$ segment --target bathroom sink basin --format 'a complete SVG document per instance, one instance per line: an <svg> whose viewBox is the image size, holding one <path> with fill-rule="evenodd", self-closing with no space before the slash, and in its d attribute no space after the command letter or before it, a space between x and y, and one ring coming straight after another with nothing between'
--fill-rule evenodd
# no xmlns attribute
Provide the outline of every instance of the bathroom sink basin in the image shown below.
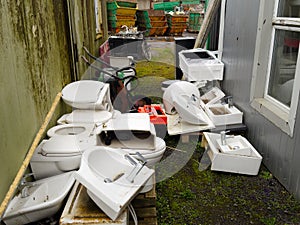
<svg viewBox="0 0 300 225"><path fill-rule="evenodd" d="M237 124L242 123L243 113L238 109L234 106L229 107L229 105L227 104L213 104L211 105L207 105L205 106L205 110L207 114L211 119L213 123L217 126L229 124Z"/></svg>
<svg viewBox="0 0 300 225"><path fill-rule="evenodd" d="M131 201L142 189L145 184L154 174L154 170L142 165L133 157L119 149L118 151L102 146L97 146L84 152L82 156L80 169L75 173L75 177L80 183L86 187L89 196L102 210L105 214L113 220L116 220L120 214L124 211Z"/></svg>
<svg viewBox="0 0 300 225"><path fill-rule="evenodd" d="M210 105L218 103L220 103L220 100L226 95L219 88L215 87L212 88L212 89L200 97L200 105L203 107L205 107L205 105Z"/></svg>
<svg viewBox="0 0 300 225"><path fill-rule="evenodd" d="M239 135L237 136L228 136L226 139L226 143L224 144L222 144L221 139L217 139L218 148L219 148L221 152L231 154L243 155L250 156L251 154L251 146L250 146L248 141L243 137Z"/></svg>
<svg viewBox="0 0 300 225"><path fill-rule="evenodd" d="M3 217L3 221L4 221L6 225L20 225L38 221L45 218L53 216L61 208L64 199L73 186L75 179L73 176L74 172L70 172L62 174L39 180L32 182L32 186L24 187L28 189L28 197L22 197L20 193L11 200Z"/></svg>
<svg viewBox="0 0 300 225"><path fill-rule="evenodd" d="M219 148L218 140L220 140L221 136L220 134L205 132L203 132L204 137L203 142L205 144L205 148L209 157L211 161L211 170L218 171L228 172L241 174L252 175L257 175L259 170L262 159L262 157L246 138L243 138L246 144L246 145L250 147L250 154L248 155L230 154L222 152ZM230 139L226 140L229 141Z"/></svg>

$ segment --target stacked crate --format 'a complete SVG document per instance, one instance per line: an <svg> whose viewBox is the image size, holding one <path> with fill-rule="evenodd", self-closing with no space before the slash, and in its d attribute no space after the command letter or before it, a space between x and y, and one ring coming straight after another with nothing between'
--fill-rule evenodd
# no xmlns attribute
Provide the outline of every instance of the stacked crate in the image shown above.
<svg viewBox="0 0 300 225"><path fill-rule="evenodd" d="M188 26L187 30L189 31L187 32L199 32L200 29L204 19L204 13L196 12L190 12L189 15Z"/></svg>
<svg viewBox="0 0 300 225"><path fill-rule="evenodd" d="M136 20L135 16L137 9L137 0L128 0L124 1L120 0L116 1L112 0L109 0L107 3L108 24L108 30L113 33L118 33L123 25L126 25L128 28L136 26L135 25Z"/></svg>
<svg viewBox="0 0 300 225"><path fill-rule="evenodd" d="M187 27L188 15L180 15L172 14L174 15L168 14L167 13L167 18L168 28L166 34L172 36L182 36L182 34L185 30Z"/></svg>
<svg viewBox="0 0 300 225"><path fill-rule="evenodd" d="M164 35L167 29L168 28L165 14L163 10L157 10L150 9L146 10L137 10L136 14L137 18L137 25L139 30L142 31L146 31L144 36L160 36Z"/></svg>

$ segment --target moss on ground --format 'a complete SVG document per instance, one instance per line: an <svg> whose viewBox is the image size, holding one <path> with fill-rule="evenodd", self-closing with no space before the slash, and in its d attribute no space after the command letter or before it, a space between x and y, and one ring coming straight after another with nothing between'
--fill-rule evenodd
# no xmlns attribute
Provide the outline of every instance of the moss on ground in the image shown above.
<svg viewBox="0 0 300 225"><path fill-rule="evenodd" d="M264 224L268 225L277 224L300 224L300 202L295 200L293 196L287 192L284 188L271 174L263 165L257 176L251 176L211 171L210 169L203 171L198 171L199 163L199 159L205 151L197 145L196 150L186 165L177 173L156 185L157 197L158 224L162 225L187 224L194 225L205 224L209 225L214 224ZM165 141L170 142L170 137Z"/></svg>

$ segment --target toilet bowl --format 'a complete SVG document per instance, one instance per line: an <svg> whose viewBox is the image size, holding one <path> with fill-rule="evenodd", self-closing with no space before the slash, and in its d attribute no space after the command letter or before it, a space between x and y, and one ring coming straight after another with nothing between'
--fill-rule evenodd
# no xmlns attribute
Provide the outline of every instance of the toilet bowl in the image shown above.
<svg viewBox="0 0 300 225"><path fill-rule="evenodd" d="M155 145L155 149L153 150L145 149L139 148L141 149L127 149L123 148L122 150L130 155L134 157L139 158L139 156L135 153L138 152L145 158L147 162L146 166L150 168L154 168L155 164L159 162L161 159L166 149L166 144L164 140L162 138L156 137Z"/></svg>
<svg viewBox="0 0 300 225"><path fill-rule="evenodd" d="M47 131L47 135L48 137L52 137L58 135L64 136L69 135L78 135L88 137L93 135L93 133L94 125L90 124L86 124L82 123L84 124L63 124L55 126L51 128Z"/></svg>
<svg viewBox="0 0 300 225"><path fill-rule="evenodd" d="M79 169L80 164L81 156L83 152L91 146L95 146L95 141L94 137L87 137L72 135L55 135L46 141L46 139L41 142L36 149L31 159L30 164L33 173L36 180L60 174L70 171Z"/></svg>
<svg viewBox="0 0 300 225"><path fill-rule="evenodd" d="M162 138L156 137L155 146L155 150L135 149L122 149L122 151L127 153L131 156L136 157L134 158L139 159L139 154L143 155L141 156L147 161L146 165L148 168L155 169L155 164L159 162L163 156L164 153L166 149L166 144L164 140ZM154 186L155 181L155 177L154 176L148 180L140 192L143 193L149 192Z"/></svg>
<svg viewBox="0 0 300 225"><path fill-rule="evenodd" d="M96 109L101 110L112 111L113 109L112 104L110 98L109 85L102 82L91 80L81 80L79 81L73 82L64 87L62 91L62 98L65 103L75 108L80 109Z"/></svg>

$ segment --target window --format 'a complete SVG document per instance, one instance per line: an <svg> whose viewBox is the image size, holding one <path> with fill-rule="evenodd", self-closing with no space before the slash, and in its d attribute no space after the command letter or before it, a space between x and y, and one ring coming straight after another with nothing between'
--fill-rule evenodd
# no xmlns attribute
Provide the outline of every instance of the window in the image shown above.
<svg viewBox="0 0 300 225"><path fill-rule="evenodd" d="M255 55L253 73L251 99L251 105L263 115L289 135L293 136L294 125L298 102L300 86L300 52L299 48L300 34L300 0L275 0L277 1L262 0L260 3L260 8Z"/></svg>

